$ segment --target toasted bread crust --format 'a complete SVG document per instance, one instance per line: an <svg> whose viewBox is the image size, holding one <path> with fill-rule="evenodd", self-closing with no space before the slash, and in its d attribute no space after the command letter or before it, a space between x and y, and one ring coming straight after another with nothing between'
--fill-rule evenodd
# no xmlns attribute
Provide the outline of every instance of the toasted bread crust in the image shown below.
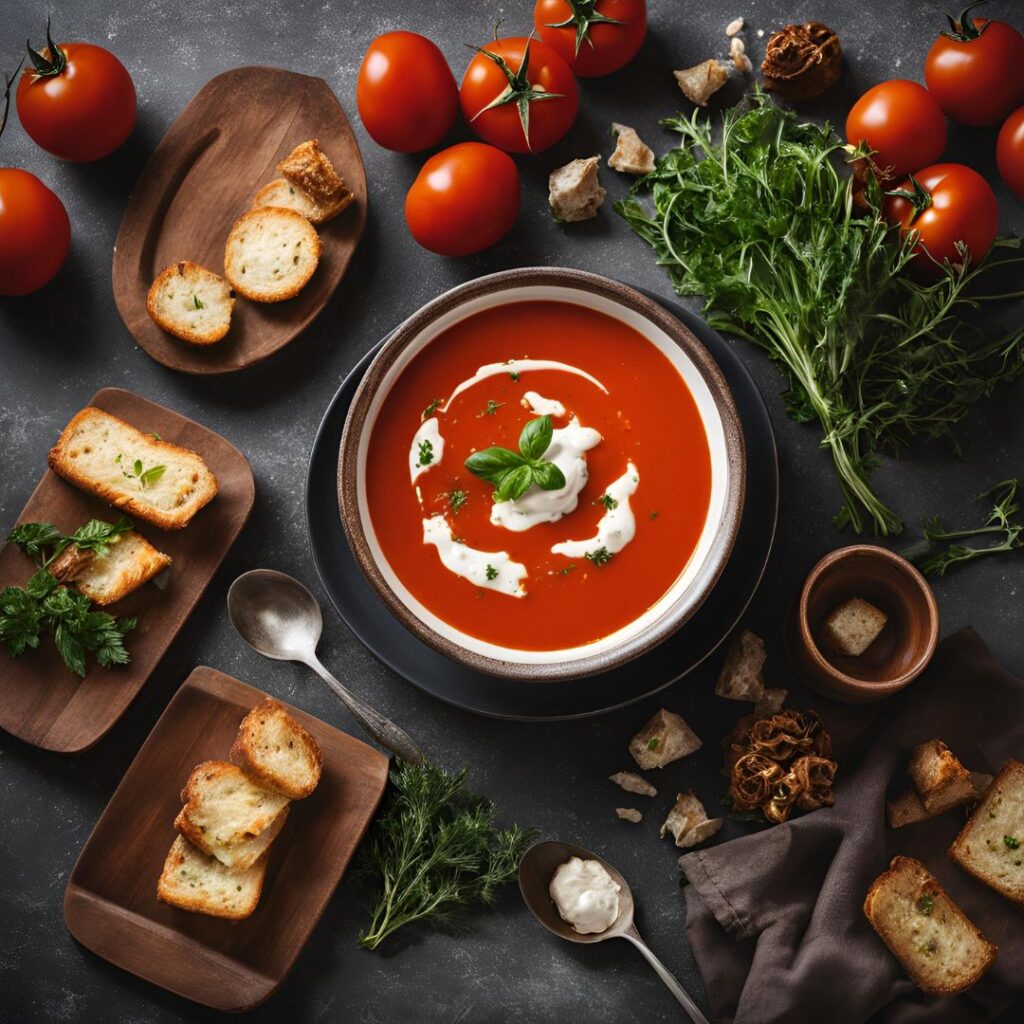
<svg viewBox="0 0 1024 1024"><path fill-rule="evenodd" d="M309 281L317 269L322 252L321 241L315 229L307 219L295 210L282 207L266 206L248 211L236 220L228 236L225 248L225 276L236 292L254 301L266 303L285 301L295 297ZM282 282L275 289L261 289L252 287L243 275L245 257L242 251L241 235L245 230L262 228L270 216L288 220L293 229L302 232L312 257L307 271L293 276L288 283Z"/></svg>
<svg viewBox="0 0 1024 1024"><path fill-rule="evenodd" d="M130 564L121 567L117 573L114 586L101 590L97 585L97 577L103 573L102 560L92 559L74 579L76 587L97 605L106 606L117 602L155 577L170 565L172 560L169 556L155 548L141 535L131 531L121 537L119 545L131 543L137 550Z"/></svg>
<svg viewBox="0 0 1024 1024"><path fill-rule="evenodd" d="M267 787L293 799L301 799L310 795L318 784L322 770L322 755L316 740L289 714L285 705L272 698L267 698L248 713L242 721L238 734L229 754L229 759ZM260 759L257 747L261 730L268 719L274 717L286 723L289 733L314 765L313 777L305 785L295 784L279 772L274 771Z"/></svg>
<svg viewBox="0 0 1024 1024"><path fill-rule="evenodd" d="M282 178L273 180L260 188L253 198L252 208L256 209L269 206L293 209L305 217L316 226L326 221L325 213L316 203L311 196L302 189Z"/></svg>
<svg viewBox="0 0 1024 1024"><path fill-rule="evenodd" d="M230 308L227 321L216 329L204 332L195 330L179 321L163 315L159 305L159 299L162 292L175 278L184 278L198 274L207 275L220 281L224 281L221 277L208 269L189 261L181 261L168 267L159 274L152 284L147 295L147 312L151 319L162 329L176 337L191 344L203 347L214 344L226 336L231 327L230 313L234 305L234 296L229 297Z"/></svg>
<svg viewBox="0 0 1024 1024"><path fill-rule="evenodd" d="M185 910L231 920L241 920L251 916L259 902L265 877L267 854L263 855L249 870L257 873L250 878L247 872L246 882L255 882L249 901L235 910L219 906L201 895L184 895L173 881L175 875L187 861L187 848L182 846L187 841L179 835L169 850L157 887L157 897L160 901Z"/></svg>
<svg viewBox="0 0 1024 1024"><path fill-rule="evenodd" d="M354 201L354 197L343 180L337 173L330 160L322 150L317 139L310 139L298 146L276 166L286 180L307 194L321 212L321 220L315 223L327 221L338 215Z"/></svg>

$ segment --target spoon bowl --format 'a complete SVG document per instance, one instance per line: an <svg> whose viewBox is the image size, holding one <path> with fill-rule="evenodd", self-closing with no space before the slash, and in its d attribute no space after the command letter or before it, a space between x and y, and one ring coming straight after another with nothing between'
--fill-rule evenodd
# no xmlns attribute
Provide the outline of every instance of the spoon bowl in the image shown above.
<svg viewBox="0 0 1024 1024"><path fill-rule="evenodd" d="M322 612L312 593L296 579L274 570L256 569L239 576L230 587L227 599L229 616L233 625L243 639L260 654L276 660L302 660L298 655L315 650L322 632Z"/></svg>

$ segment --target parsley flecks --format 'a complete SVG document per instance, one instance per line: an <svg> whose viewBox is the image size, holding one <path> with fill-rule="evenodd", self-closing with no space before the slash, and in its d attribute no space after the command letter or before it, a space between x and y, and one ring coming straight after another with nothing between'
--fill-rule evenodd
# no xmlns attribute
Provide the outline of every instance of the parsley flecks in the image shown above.
<svg viewBox="0 0 1024 1024"><path fill-rule="evenodd" d="M418 466L426 466L432 463L434 458L432 441L425 439L418 443Z"/></svg>
<svg viewBox="0 0 1024 1024"><path fill-rule="evenodd" d="M596 566L603 566L608 564L614 557L612 553L609 553L606 547L600 547L594 551L585 553L584 557L589 561Z"/></svg>
<svg viewBox="0 0 1024 1024"><path fill-rule="evenodd" d="M515 371L510 372L510 377L513 382L519 382L520 378L520 374Z"/></svg>
<svg viewBox="0 0 1024 1024"><path fill-rule="evenodd" d="M569 565L564 567L560 569L560 575L566 576L577 567L575 563L570 563Z"/></svg>
<svg viewBox="0 0 1024 1024"><path fill-rule="evenodd" d="M484 416L494 416L498 409L505 405L506 403L497 401L492 399L488 399L486 408L479 413L478 414L478 418L482 418Z"/></svg>
<svg viewBox="0 0 1024 1024"><path fill-rule="evenodd" d="M195 310L201 310L205 308L205 304L200 300L197 294L193 294L193 302Z"/></svg>
<svg viewBox="0 0 1024 1024"><path fill-rule="evenodd" d="M473 453L464 464L474 475L495 485L493 499L495 503L517 499L534 484L545 490L556 490L565 486L565 478L559 466L543 458L552 441L553 429L550 416L543 416L526 422L519 439L519 452L495 446Z"/></svg>
<svg viewBox="0 0 1024 1024"><path fill-rule="evenodd" d="M458 515L468 500L469 496L468 492L459 489L455 489L448 494L448 501L449 507L453 515Z"/></svg>
<svg viewBox="0 0 1024 1024"><path fill-rule="evenodd" d="M443 402L443 398L435 398L426 406L421 415L422 420L428 419L433 416Z"/></svg>
<svg viewBox="0 0 1024 1024"><path fill-rule="evenodd" d="M485 573L487 580L492 581L496 579L499 574L497 569L490 564L486 564Z"/></svg>
<svg viewBox="0 0 1024 1024"><path fill-rule="evenodd" d="M1011 850L1016 850L1021 846L1021 841L1015 837L1008 835L1004 835L1003 840L1006 847Z"/></svg>
<svg viewBox="0 0 1024 1024"><path fill-rule="evenodd" d="M597 503L601 504L608 512L617 508L619 504L618 500L613 497L610 494L606 493L601 496Z"/></svg>
<svg viewBox="0 0 1024 1024"><path fill-rule="evenodd" d="M655 750L659 744L659 737L653 736L648 739L647 744L647 749L651 751Z"/></svg>
<svg viewBox="0 0 1024 1024"><path fill-rule="evenodd" d="M928 892L918 899L916 905L919 912L925 916L929 916L933 913L934 901L933 896Z"/></svg>

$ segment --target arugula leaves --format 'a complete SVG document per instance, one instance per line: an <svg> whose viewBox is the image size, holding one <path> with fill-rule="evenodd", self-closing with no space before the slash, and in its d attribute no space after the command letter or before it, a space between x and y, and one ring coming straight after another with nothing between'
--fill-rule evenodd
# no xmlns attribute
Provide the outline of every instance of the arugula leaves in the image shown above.
<svg viewBox="0 0 1024 1024"><path fill-rule="evenodd" d="M546 415L526 422L519 439L519 453L497 446L476 452L465 461L465 465L474 475L495 485L493 499L496 503L513 500L521 496L535 483L543 490L556 490L566 485L564 475L557 465L542 458L552 443L553 431L551 417Z"/></svg>

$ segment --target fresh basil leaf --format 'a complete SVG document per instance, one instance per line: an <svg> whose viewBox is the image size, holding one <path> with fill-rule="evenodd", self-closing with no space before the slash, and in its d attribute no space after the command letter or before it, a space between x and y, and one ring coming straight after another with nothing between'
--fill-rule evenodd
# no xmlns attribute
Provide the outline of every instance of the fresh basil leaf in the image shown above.
<svg viewBox="0 0 1024 1024"><path fill-rule="evenodd" d="M524 464L507 471L498 484L495 494L495 502L515 500L528 490L534 480L534 471L531 466Z"/></svg>
<svg viewBox="0 0 1024 1024"><path fill-rule="evenodd" d="M550 416L546 415L529 421L524 427L520 436L519 445L523 457L529 460L537 460L542 458L551 444L553 429Z"/></svg>
<svg viewBox="0 0 1024 1024"><path fill-rule="evenodd" d="M539 462L532 465L533 477L534 481L544 490L550 491L560 489L566 486L566 482L563 472L554 462Z"/></svg>
<svg viewBox="0 0 1024 1024"><path fill-rule="evenodd" d="M500 447L491 447L472 454L465 462L465 466L475 475L494 484L499 484L506 473L524 465L524 459L516 453Z"/></svg>

